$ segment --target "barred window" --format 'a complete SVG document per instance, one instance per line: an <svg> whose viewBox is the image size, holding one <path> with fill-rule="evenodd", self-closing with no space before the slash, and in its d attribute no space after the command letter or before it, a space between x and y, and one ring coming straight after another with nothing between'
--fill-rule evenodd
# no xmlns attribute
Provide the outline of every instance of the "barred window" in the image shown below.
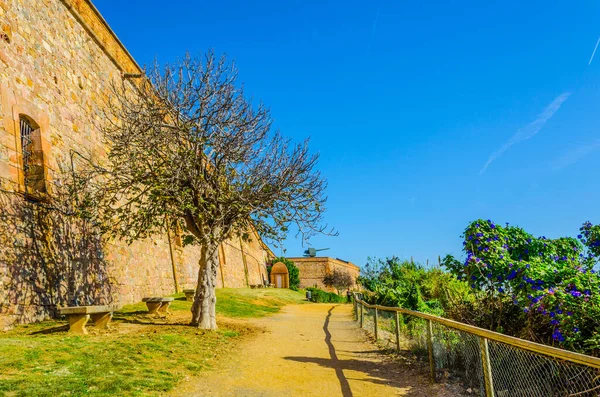
<svg viewBox="0 0 600 397"><path fill-rule="evenodd" d="M45 173L41 140L41 133L39 128L33 120L23 115L20 118L20 127L21 147L23 174L23 179L25 187L25 193L31 198L39 198L40 194L46 193Z"/></svg>

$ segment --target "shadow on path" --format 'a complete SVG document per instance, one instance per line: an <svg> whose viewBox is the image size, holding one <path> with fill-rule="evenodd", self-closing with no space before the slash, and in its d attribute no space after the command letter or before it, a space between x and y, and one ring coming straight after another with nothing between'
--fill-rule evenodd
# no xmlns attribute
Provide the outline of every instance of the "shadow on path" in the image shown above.
<svg viewBox="0 0 600 397"><path fill-rule="evenodd" d="M343 369L337 356L335 348L331 341L332 336L329 330L329 324L333 309L337 306L332 306L329 310L326 319L324 323L323 329L325 333L325 341L327 345L329 350L330 360L331 367L335 368L336 375L340 384L343 397L352 397L353 395L348 381L343 372ZM291 357L286 357L286 359L294 359Z"/></svg>
<svg viewBox="0 0 600 397"><path fill-rule="evenodd" d="M343 397L352 397L353 395L348 379L344 374L344 370L360 372L366 374L369 378L359 379L356 380L400 388L405 388L405 392L407 396L414 395L422 396L423 394L413 389L416 385L419 376L418 371L413 368L403 368L393 361L383 361L379 362L370 360L350 359L339 359L335 348L332 342L332 337L329 327L331 315L337 305L330 308L323 327L325 334L325 341L328 347L330 359L313 357L290 356L284 357L287 360L305 363L312 363L327 368L334 369L340 385ZM378 350L366 350L362 349L359 351L346 351L352 354L377 354L382 352Z"/></svg>

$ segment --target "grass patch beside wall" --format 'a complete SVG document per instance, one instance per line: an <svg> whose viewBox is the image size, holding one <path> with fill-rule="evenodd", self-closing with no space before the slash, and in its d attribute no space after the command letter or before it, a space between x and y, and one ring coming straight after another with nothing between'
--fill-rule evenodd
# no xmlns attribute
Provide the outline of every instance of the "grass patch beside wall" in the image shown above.
<svg viewBox="0 0 600 397"><path fill-rule="evenodd" d="M217 314L228 317L239 318L262 317L266 315L278 312L284 305L293 304L305 303L306 301L303 293L286 289L275 289L269 288L267 289L221 289L217 290Z"/></svg>
<svg viewBox="0 0 600 397"><path fill-rule="evenodd" d="M175 295L176 299L171 306L172 316L166 319L148 318L145 304L128 305L115 314L112 331L96 331L93 326L88 327L90 335L74 336L66 333L66 321L52 321L20 326L11 331L0 334L0 395L48 397L68 396L156 396L174 388L182 378L194 375L217 364L222 357L233 353L239 337L252 332L250 327L225 321L219 323L221 328L215 332L202 331L187 325L191 303L184 300L183 295ZM258 317L279 311L281 307L289 303L300 303L303 298L301 293L285 290L263 289L258 290L240 289L218 290L217 312L220 316L241 318Z"/></svg>

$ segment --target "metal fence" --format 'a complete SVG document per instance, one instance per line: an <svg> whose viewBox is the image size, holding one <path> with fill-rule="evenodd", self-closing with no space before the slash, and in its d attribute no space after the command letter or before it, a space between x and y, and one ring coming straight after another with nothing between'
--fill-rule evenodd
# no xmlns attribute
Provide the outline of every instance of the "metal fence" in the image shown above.
<svg viewBox="0 0 600 397"><path fill-rule="evenodd" d="M377 341L392 349L409 350L429 363L429 371L432 381L455 381L461 383L465 390L470 389L470 394L485 397L585 397L600 396L600 359L528 341L458 322L419 312L399 308L370 305L360 299L360 295L354 294L354 314L361 327L371 332Z"/></svg>

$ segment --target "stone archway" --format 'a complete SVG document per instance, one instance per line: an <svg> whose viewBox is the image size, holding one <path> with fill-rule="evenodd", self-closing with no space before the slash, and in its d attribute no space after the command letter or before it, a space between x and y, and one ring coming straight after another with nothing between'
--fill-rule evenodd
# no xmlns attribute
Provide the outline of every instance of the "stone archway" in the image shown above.
<svg viewBox="0 0 600 397"><path fill-rule="evenodd" d="M270 280L271 284L274 284L276 288L289 288L289 272L285 264L281 262L278 262L273 265L270 275Z"/></svg>

